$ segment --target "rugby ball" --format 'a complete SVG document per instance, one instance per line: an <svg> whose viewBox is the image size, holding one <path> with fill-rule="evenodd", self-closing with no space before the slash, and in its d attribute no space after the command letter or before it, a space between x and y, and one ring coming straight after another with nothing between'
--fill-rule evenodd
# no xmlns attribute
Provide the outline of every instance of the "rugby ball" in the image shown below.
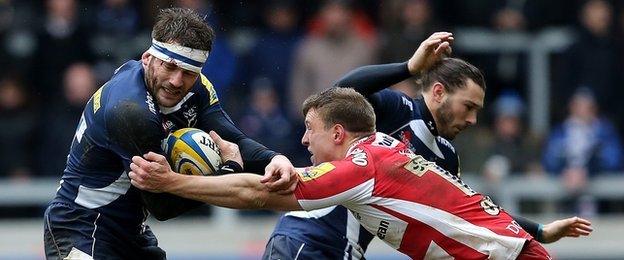
<svg viewBox="0 0 624 260"><path fill-rule="evenodd" d="M221 163L220 151L218 146L209 135L209 134L199 129L193 128L183 128L170 133L167 138L163 140L162 147L171 166L174 171L182 174L193 175L213 175L218 167Z"/></svg>

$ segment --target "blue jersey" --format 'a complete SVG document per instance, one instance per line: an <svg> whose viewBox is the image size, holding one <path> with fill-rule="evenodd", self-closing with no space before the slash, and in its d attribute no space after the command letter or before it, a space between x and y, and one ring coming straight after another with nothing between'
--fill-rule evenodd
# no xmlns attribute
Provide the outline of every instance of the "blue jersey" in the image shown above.
<svg viewBox="0 0 624 260"><path fill-rule="evenodd" d="M394 137L405 142L410 149L431 161L435 162L453 174L459 175L459 166L458 157L451 143L437 134L435 122L423 99L413 99L399 92L390 90L383 90L368 97L375 110L377 118L377 131L390 134ZM341 206L327 208L308 212L299 211L286 213L280 220L275 229L273 235L282 235L297 239L309 245L314 246L328 252L334 252L335 258L352 259L361 259L374 235L365 230L348 210Z"/></svg>
<svg viewBox="0 0 624 260"><path fill-rule="evenodd" d="M115 223L117 229L126 231L130 234L140 233L144 228L142 224L147 216L146 204L158 219L167 219L178 215L184 211L172 210L173 206L182 207L180 200L190 203L194 202L163 193L157 194L140 191L131 185L128 174L132 156L139 155L152 151L162 154L161 143L168 133L174 130L187 127L195 127L205 131L214 130L227 140L238 143L248 172L263 173L266 165L276 153L248 138L236 128L220 106L213 86L205 76L201 75L189 92L179 103L172 107L160 107L146 88L143 65L138 61L129 61L116 70L112 78L97 91L87 103L77 127L59 189L51 204L61 204L97 213L109 223ZM71 219L67 222L77 226L84 225L96 226L93 220ZM165 201L166 195L179 200Z"/></svg>

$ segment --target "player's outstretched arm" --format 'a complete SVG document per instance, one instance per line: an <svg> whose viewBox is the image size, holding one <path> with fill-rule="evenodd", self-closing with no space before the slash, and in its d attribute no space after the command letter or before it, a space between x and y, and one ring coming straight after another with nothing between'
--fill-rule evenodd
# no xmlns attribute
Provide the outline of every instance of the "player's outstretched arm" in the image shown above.
<svg viewBox="0 0 624 260"><path fill-rule="evenodd" d="M297 180L292 178L296 173L292 164L289 159L284 156L272 151L248 137L238 129L223 110L217 105L209 109L202 115L203 119L200 128L207 131L210 129L220 134L224 138L237 144L243 159L244 167L245 172L249 172L264 175L263 181L268 183L267 186L273 191L292 191L292 183Z"/></svg>
<svg viewBox="0 0 624 260"><path fill-rule="evenodd" d="M195 176L178 174L172 171L164 156L151 152L142 157L134 156L132 160L130 176L132 185L140 189L152 192L165 192L186 198L199 201L218 206L241 209L263 209L286 210L302 210L294 194L283 195L269 191L267 187L260 182L261 176L250 174L232 174L220 176Z"/></svg>
<svg viewBox="0 0 624 260"><path fill-rule="evenodd" d="M569 218L557 220L543 226L541 230L541 236L540 242L545 243L552 243L557 241L564 237L574 237L587 236L594 230L591 226L591 222L585 219L578 217Z"/></svg>
<svg viewBox="0 0 624 260"><path fill-rule="evenodd" d="M438 61L451 53L451 44L454 39L451 33L445 32L438 32L433 34L427 39L423 41L411 58L407 61L408 62L365 66L355 69L348 73L335 83L335 87L346 87L353 88L360 93L367 97L383 89L416 75L429 68Z"/></svg>

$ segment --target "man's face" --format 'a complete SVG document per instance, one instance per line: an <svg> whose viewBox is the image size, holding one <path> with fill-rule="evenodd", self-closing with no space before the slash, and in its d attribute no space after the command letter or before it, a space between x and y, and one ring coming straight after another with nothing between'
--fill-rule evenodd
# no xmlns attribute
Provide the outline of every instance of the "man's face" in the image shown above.
<svg viewBox="0 0 624 260"><path fill-rule="evenodd" d="M195 82L198 78L199 74L194 72L183 69L179 67L174 63L166 62L147 53L143 54L144 64L147 63L146 74L146 81L149 90L156 100L158 104L164 107L172 107L181 101L183 97L187 95Z"/></svg>
<svg viewBox="0 0 624 260"><path fill-rule="evenodd" d="M456 90L452 93L447 92L443 101L439 108L433 113L436 120L439 135L447 139L452 140L456 137L456 135L468 127L477 123L477 113L483 106L484 96L485 94L482 88L472 81L473 80L468 79L465 86Z"/></svg>
<svg viewBox="0 0 624 260"><path fill-rule="evenodd" d="M312 154L311 161L314 166L324 162L335 160L341 158L335 158L335 152L336 148L334 145L333 132L331 127L326 129L325 125L317 113L314 109L310 109L305 118L305 122L306 130L302 138L301 142L303 145L308 147L308 151Z"/></svg>

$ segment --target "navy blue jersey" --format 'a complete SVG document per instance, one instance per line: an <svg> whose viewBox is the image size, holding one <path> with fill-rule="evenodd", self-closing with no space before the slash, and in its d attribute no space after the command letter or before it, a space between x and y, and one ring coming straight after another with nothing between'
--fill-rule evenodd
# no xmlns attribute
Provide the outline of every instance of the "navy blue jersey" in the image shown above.
<svg viewBox="0 0 624 260"><path fill-rule="evenodd" d="M147 216L146 204L150 203L161 208L148 208L160 219L166 219L182 213L157 204L162 203L166 205L165 201L157 199L173 195L161 193L157 194L141 191L131 185L128 174L132 156L139 155L152 151L163 154L160 143L170 131L187 127L195 127L206 131L215 130L225 139L237 143L241 150L247 171L263 173L264 168L275 153L248 138L238 130L220 107L216 93L212 85L205 76L201 75L188 94L176 105L170 108L158 106L146 88L142 63L138 61L129 61L116 70L112 78L98 90L94 94L86 105L76 131L58 192L51 204L60 203L72 207L94 211L117 225L130 234L140 233L143 228L142 224ZM67 219L76 225L98 225L91 220ZM155 212L160 210L171 215L159 218ZM168 203L177 206L184 203Z"/></svg>
<svg viewBox="0 0 624 260"><path fill-rule="evenodd" d="M383 90L368 97L375 110L377 121L377 131L384 132L406 143L411 150L436 163L453 174L459 175L459 166L458 157L451 143L438 135L431 113L426 106L423 99L413 99L399 92L390 90ZM301 211L287 213L281 218L274 231L272 236L282 235L294 238L326 252L334 252L335 258L352 259L360 259L374 236L363 228L351 213L342 205L328 208L306 212Z"/></svg>
<svg viewBox="0 0 624 260"><path fill-rule="evenodd" d="M438 135L437 129L432 115L422 98L414 99L400 92L391 90L383 90L368 97L368 99L375 109L377 120L377 131L386 133L403 142L413 151L417 154L421 155L426 159L435 163L451 173L460 176L459 160L454 147L449 141Z"/></svg>

